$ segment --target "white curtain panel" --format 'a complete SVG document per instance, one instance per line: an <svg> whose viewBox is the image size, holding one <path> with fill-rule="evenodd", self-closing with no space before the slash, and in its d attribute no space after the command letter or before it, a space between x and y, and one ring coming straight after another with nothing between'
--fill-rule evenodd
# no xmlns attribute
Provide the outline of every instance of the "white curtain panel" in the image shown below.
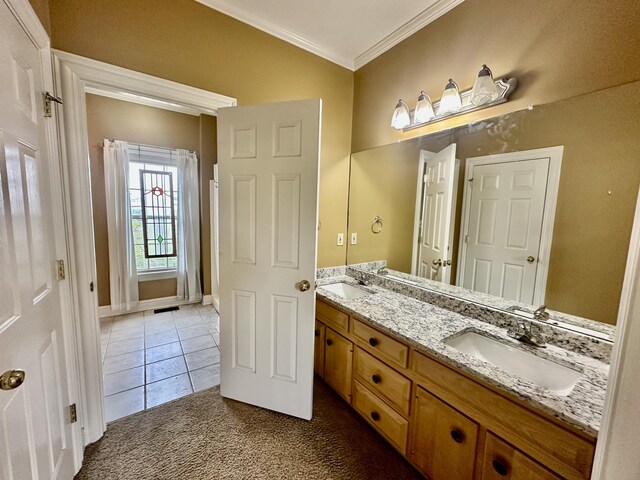
<svg viewBox="0 0 640 480"><path fill-rule="evenodd" d="M110 277L110 297L111 309L115 311L129 310L138 304L138 284L131 219L131 215L129 191L129 162L127 142L104 140L104 165L107 212Z"/></svg>
<svg viewBox="0 0 640 480"><path fill-rule="evenodd" d="M218 184L218 165L214 163L214 180L210 180L210 200L211 206L210 210L211 228L211 286L212 302L215 307L219 307L219 219L218 207L219 203L218 193L219 191Z"/></svg>
<svg viewBox="0 0 640 480"><path fill-rule="evenodd" d="M188 301L198 301L202 299L202 294L200 282L200 240L199 197L198 164L196 154L187 150L177 149L178 188L179 190L178 197L177 262L177 299Z"/></svg>

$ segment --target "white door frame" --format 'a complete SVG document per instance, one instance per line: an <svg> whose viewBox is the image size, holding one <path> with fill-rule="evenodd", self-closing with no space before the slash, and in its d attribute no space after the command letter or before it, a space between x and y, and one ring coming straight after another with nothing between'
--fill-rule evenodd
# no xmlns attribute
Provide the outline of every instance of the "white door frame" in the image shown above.
<svg viewBox="0 0 640 480"><path fill-rule="evenodd" d="M53 50L53 63L56 80L56 94L62 97L64 104L62 108L63 120L59 125L60 130L65 187L69 194L66 206L66 216L69 221L71 252L69 270L76 283L76 306L78 313L77 330L79 334L77 342L80 378L81 401L79 406L79 421L84 429L84 445L97 441L104 433L106 426L104 413L99 316L96 292L90 292L89 285L97 280L90 181L89 150L86 114L86 93L93 93L186 113L215 115L218 108L237 105L236 99L57 50Z"/></svg>
<svg viewBox="0 0 640 480"><path fill-rule="evenodd" d="M536 158L549 158L549 170L548 174L540 242L533 301L537 305L543 305L549 269L549 262L559 186L560 175L564 146L557 146L531 150L467 158L466 165L463 199L463 207L459 245L459 256L456 285L463 286L467 246L464 239L468 232L470 218L471 189L470 182L474 174L474 167L489 164L506 163L529 160Z"/></svg>
<svg viewBox="0 0 640 480"><path fill-rule="evenodd" d="M57 126L57 112L54 108L52 118L45 122L46 142L44 146L47 150L50 166L50 180L53 204L51 206L54 217L54 227L56 258L64 261L68 266L73 255L69 226L66 216L66 208L67 192L64 188L63 177L65 171L61 168L60 143ZM77 352L77 313L75 309L74 295L75 285L72 277L59 282L63 333L65 349L63 353L68 377L69 402L79 403L81 397L78 359ZM40 52L43 76L43 84L45 91L53 93L54 89L50 41L48 35L30 4L27 0L3 0ZM77 472L81 465L84 447L81 426L77 423L72 426L72 448L74 466Z"/></svg>

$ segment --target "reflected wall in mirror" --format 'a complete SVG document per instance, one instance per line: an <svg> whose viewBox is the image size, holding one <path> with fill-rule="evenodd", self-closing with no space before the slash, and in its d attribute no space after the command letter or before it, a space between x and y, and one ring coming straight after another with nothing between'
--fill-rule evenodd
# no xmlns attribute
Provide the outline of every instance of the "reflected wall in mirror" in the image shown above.
<svg viewBox="0 0 640 480"><path fill-rule="evenodd" d="M526 251L532 240L520 238L516 244L522 246L523 259L539 272L546 270L546 278L542 285L534 284L533 302L542 301L551 309L612 324L616 321L634 211L640 180L640 136L637 132L640 121L640 81L625 85L513 113L450 130L408 140L353 154L351 160L349 215L349 233L357 233L358 243L348 247L347 264L387 259L389 268L407 273L417 273L418 239L414 228L421 217L420 178L426 173L420 170L420 157L429 157L455 144L455 158L460 161L452 198L452 229L450 250L438 259L452 263L422 274L428 277L448 267L448 283L461 286L459 276L464 276L468 285L469 273L459 272L462 232L465 217L463 200L467 191L467 203L472 202L466 174L473 164L472 158L515 153L523 160L533 150L555 147L561 158L556 206L538 211L540 225L552 226L546 251L543 232L534 234L541 242L536 255ZM530 233L534 212L520 201L520 213L513 216L514 207L494 216L495 220L513 221L519 224L519 234ZM501 176L503 185L515 185L526 177ZM371 229L375 216L381 217L384 227L377 235ZM553 186L548 182L543 189L544 202L548 205ZM553 175L547 165L535 175L546 180ZM468 224L478 221L477 209L469 208ZM516 289L512 278L503 287L512 293ZM488 286L477 282L480 275L476 270L476 287L482 291ZM479 169L474 175L473 188L478 188ZM493 172L485 170L484 179L490 178ZM535 257L531 263L525 260L530 256ZM505 205L515 205L512 198ZM517 264L513 272L522 270Z"/></svg>

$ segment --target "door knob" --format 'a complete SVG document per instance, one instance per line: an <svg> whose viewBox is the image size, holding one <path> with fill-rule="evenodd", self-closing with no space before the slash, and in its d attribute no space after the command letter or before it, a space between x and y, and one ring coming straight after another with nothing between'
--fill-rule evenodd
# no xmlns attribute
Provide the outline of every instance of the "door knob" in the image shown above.
<svg viewBox="0 0 640 480"><path fill-rule="evenodd" d="M17 369L15 370L10 370L5 372L0 375L0 389L5 390L11 390L17 388L24 382L25 376L25 371Z"/></svg>
<svg viewBox="0 0 640 480"><path fill-rule="evenodd" d="M309 281L307 280L302 280L298 285L298 289L302 292L304 292L310 289L311 287L311 285Z"/></svg>
<svg viewBox="0 0 640 480"><path fill-rule="evenodd" d="M527 262L529 263L533 263L535 261L535 257L531 256L528 256L527 258Z"/></svg>
<svg viewBox="0 0 640 480"><path fill-rule="evenodd" d="M435 259L432 261L433 265L437 266L441 266L443 262L442 261L441 259Z"/></svg>
<svg viewBox="0 0 640 480"><path fill-rule="evenodd" d="M445 260L447 261L443 261L443 266L450 266L451 264L451 260Z"/></svg>

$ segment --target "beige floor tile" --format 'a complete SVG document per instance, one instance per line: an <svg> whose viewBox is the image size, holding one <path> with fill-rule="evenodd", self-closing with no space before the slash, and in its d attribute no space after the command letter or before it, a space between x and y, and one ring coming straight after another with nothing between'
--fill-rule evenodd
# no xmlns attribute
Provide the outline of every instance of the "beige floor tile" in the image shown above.
<svg viewBox="0 0 640 480"><path fill-rule="evenodd" d="M105 358L103 365L103 373L105 375L136 367L144 365L144 351L142 350L141 350L121 355Z"/></svg>
<svg viewBox="0 0 640 480"><path fill-rule="evenodd" d="M145 406L145 388L142 386L106 397L105 398L105 409L106 421L110 422L137 412L144 410Z"/></svg>
<svg viewBox="0 0 640 480"><path fill-rule="evenodd" d="M175 319L175 323L177 328L181 329L182 328L186 328L204 324L203 318L198 315L189 317Z"/></svg>
<svg viewBox="0 0 640 480"><path fill-rule="evenodd" d="M107 396L122 392L140 386L144 386L145 382L145 371L143 366L121 371L115 373L104 375L104 386L105 396Z"/></svg>
<svg viewBox="0 0 640 480"><path fill-rule="evenodd" d="M204 325L200 325L192 326L193 327L179 328L178 333L180 340L184 340L195 337L200 336L206 335L210 333L208 328Z"/></svg>
<svg viewBox="0 0 640 480"><path fill-rule="evenodd" d="M171 343L145 349L145 362L148 364L156 362L183 355L181 346L179 342Z"/></svg>
<svg viewBox="0 0 640 480"><path fill-rule="evenodd" d="M189 372L193 386L195 392L221 384L220 383L220 365L216 364Z"/></svg>
<svg viewBox="0 0 640 480"><path fill-rule="evenodd" d="M202 335L204 336L195 337L181 341L182 347L185 354L209 348L213 348L217 345L211 335Z"/></svg>
<svg viewBox="0 0 640 480"><path fill-rule="evenodd" d="M173 320L162 320L164 321L152 322L145 324L145 334L146 336L164 332L169 331L175 331L176 328Z"/></svg>
<svg viewBox="0 0 640 480"><path fill-rule="evenodd" d="M188 374L184 374L180 375L146 385L146 408L156 406L192 393L193 391Z"/></svg>
<svg viewBox="0 0 640 480"><path fill-rule="evenodd" d="M184 373L187 371L185 360L183 356L179 356L146 365L146 383L149 384L155 382Z"/></svg>
<svg viewBox="0 0 640 480"><path fill-rule="evenodd" d="M147 348L153 347L161 345L175 342L179 340L179 338L176 331L169 331L150 335L145 337L145 344Z"/></svg>
<svg viewBox="0 0 640 480"><path fill-rule="evenodd" d="M144 325L142 317L138 318L122 319L119 316L113 323L112 331L114 331L133 327L142 326Z"/></svg>
<svg viewBox="0 0 640 480"><path fill-rule="evenodd" d="M209 348L206 349L187 354L186 353L185 358L187 365L189 371L194 370L219 363L220 363L220 353L218 348Z"/></svg>
<svg viewBox="0 0 640 480"><path fill-rule="evenodd" d="M134 351L143 350L145 345L145 339L142 337L138 338L134 338L125 340L116 341L110 340L107 347L106 356L108 357L120 355Z"/></svg>
<svg viewBox="0 0 640 480"><path fill-rule="evenodd" d="M137 326L128 328L115 330L110 333L110 341L117 341L130 339L135 338L144 337L144 326Z"/></svg>

